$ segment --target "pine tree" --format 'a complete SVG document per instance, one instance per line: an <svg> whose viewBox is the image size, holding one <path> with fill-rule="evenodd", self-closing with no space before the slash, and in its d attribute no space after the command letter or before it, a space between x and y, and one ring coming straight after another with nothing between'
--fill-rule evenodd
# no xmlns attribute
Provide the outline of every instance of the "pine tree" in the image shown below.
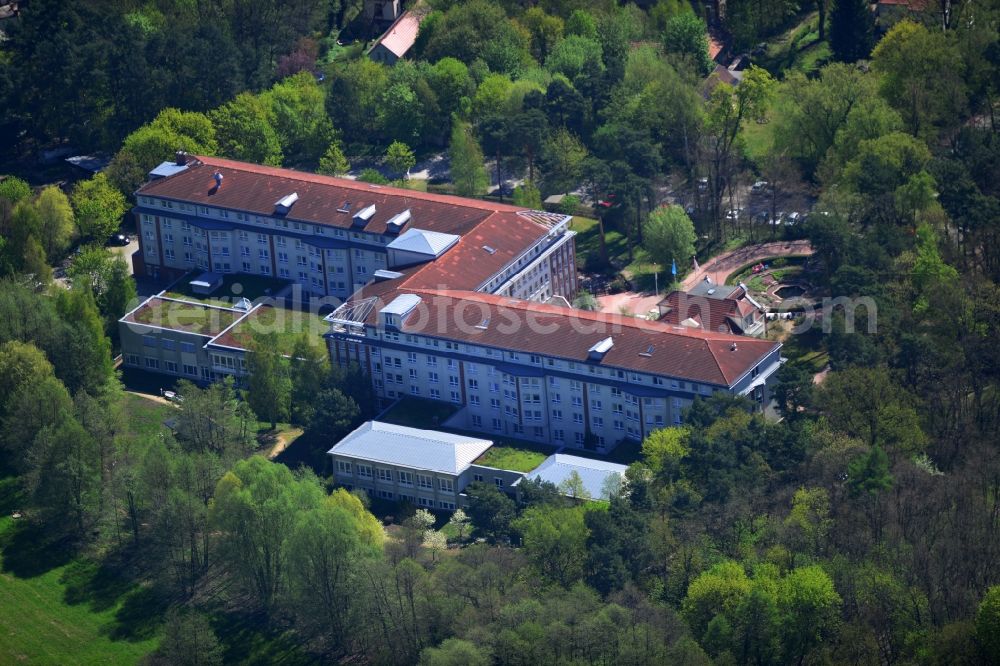
<svg viewBox="0 0 1000 666"><path fill-rule="evenodd" d="M830 17L829 34L831 49L837 60L848 63L869 57L873 44L873 19L866 0L836 0Z"/></svg>

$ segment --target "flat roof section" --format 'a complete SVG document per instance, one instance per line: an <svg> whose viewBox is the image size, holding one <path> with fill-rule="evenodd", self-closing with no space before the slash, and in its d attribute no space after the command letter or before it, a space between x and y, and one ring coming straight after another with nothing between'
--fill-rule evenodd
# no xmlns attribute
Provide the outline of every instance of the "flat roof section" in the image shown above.
<svg viewBox="0 0 1000 666"><path fill-rule="evenodd" d="M157 296L153 296L137 308L123 317L121 321L200 335L208 337L215 337L247 313L240 310Z"/></svg>
<svg viewBox="0 0 1000 666"><path fill-rule="evenodd" d="M558 486L568 479L575 471L582 480L583 487L592 499L607 499L605 486L608 478L614 475L624 475L628 467L624 465L565 454L555 454L550 456L540 465L525 476L529 479L550 482Z"/></svg>
<svg viewBox="0 0 1000 666"><path fill-rule="evenodd" d="M492 446L491 441L464 435L458 435L437 431L419 429L376 421L368 421L357 428L328 451L329 455L339 455L360 460L452 475L458 475L466 469L484 452Z"/></svg>

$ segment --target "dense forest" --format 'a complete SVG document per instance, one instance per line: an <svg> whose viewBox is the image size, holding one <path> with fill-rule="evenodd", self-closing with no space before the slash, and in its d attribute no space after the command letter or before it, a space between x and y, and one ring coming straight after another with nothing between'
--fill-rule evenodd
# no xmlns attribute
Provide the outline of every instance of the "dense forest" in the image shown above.
<svg viewBox="0 0 1000 666"><path fill-rule="evenodd" d="M412 56L390 67L370 61L350 41L371 38L359 24L361 4L343 1L66 2L33 0L0 26L0 142L4 170L16 173L42 149L64 142L114 156L109 169L69 190L8 176L0 186L0 509L20 519L1 523L3 573L25 579L67 562L88 574L84 587L123 600L124 641L157 637L148 663L185 664L344 661L396 664L984 664L1000 662L1000 393L1000 140L996 118L1000 68L1000 5L994 0L929 5L891 26L874 25L868 2L741 0L692 7L683 2L430 0ZM358 369L338 370L304 338L290 359L259 351L259 380L245 392L227 384L179 387L185 402L170 409L170 428L142 426L111 362L118 320L136 294L126 266L97 244L113 232L147 171L178 149L341 175L355 162L378 165L401 179L418 158L447 151L452 171L444 190L479 197L499 178L523 180L512 196L540 208L542 195L580 191L572 210L599 217L600 234L618 232L636 252L656 226L665 188L705 189L691 212L701 255L753 239L753 227L726 214L739 187L765 177L775 191L805 187L818 201L803 225L784 232L809 239L816 251L819 291L868 305L834 311L824 327L788 339L775 393L782 420L767 419L736 398L697 400L681 426L655 432L609 502L570 500L552 486L529 485L520 504L491 486L473 486L467 511L440 517L408 507L381 507L333 485L321 451L375 411ZM758 49L801 23L815 26L825 56L805 66L790 66L767 49L735 88L710 77L707 26L736 53ZM257 434L277 419L304 429L302 465L269 462ZM76 245L71 289L52 284L52 271ZM604 243L579 261L586 270L612 270ZM825 353L831 371L817 384L807 356Z"/></svg>

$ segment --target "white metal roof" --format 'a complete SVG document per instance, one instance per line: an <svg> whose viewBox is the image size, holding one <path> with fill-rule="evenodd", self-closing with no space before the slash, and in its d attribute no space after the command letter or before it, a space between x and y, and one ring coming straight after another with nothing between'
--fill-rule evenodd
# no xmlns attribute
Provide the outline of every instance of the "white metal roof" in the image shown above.
<svg viewBox="0 0 1000 666"><path fill-rule="evenodd" d="M436 431L424 430L375 421L368 421L346 436L327 453L377 463L382 463L417 469L457 475L466 469L492 445L491 441Z"/></svg>
<svg viewBox="0 0 1000 666"><path fill-rule="evenodd" d="M421 302L421 297L414 294L401 294L395 298L388 304L379 311L383 314L393 314L401 316L406 314Z"/></svg>
<svg viewBox="0 0 1000 666"><path fill-rule="evenodd" d="M149 172L150 177L166 177L184 171L188 169L188 165L179 165L174 161L165 161L160 164Z"/></svg>
<svg viewBox="0 0 1000 666"><path fill-rule="evenodd" d="M403 251L433 256L435 258L453 245L461 238L457 235L411 228L387 245L388 249Z"/></svg>
<svg viewBox="0 0 1000 666"><path fill-rule="evenodd" d="M526 475L529 479L545 481L553 483L557 486L569 477L572 472L576 471L582 479L584 487L592 499L599 499L603 498L605 479L614 474L624 475L628 466L604 461L557 453L548 457L536 468Z"/></svg>

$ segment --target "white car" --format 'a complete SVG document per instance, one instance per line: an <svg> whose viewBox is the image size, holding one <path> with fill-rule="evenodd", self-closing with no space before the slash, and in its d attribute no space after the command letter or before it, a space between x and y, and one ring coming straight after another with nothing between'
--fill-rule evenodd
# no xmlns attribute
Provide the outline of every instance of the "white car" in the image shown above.
<svg viewBox="0 0 1000 666"><path fill-rule="evenodd" d="M764 180L759 180L754 183L751 187L751 192L757 194L762 193L768 190L770 184Z"/></svg>
<svg viewBox="0 0 1000 666"><path fill-rule="evenodd" d="M741 208L736 208L734 209L730 209L726 211L725 218L727 220L738 220L742 213L743 209Z"/></svg>
<svg viewBox="0 0 1000 666"><path fill-rule="evenodd" d="M796 211L792 211L794 212L789 213L787 217L784 222L785 226L793 226L800 222L802 218L802 214Z"/></svg>

